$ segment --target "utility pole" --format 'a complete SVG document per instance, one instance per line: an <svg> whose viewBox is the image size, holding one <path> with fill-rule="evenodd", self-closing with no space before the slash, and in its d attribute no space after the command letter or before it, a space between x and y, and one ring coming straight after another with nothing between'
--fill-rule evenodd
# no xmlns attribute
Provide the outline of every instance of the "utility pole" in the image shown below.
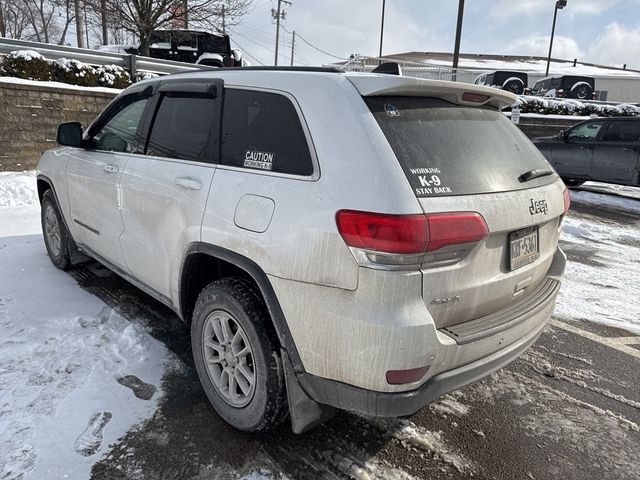
<svg viewBox="0 0 640 480"><path fill-rule="evenodd" d="M6 28L4 14L4 8L1 0L0 1L0 37L6 37Z"/></svg>
<svg viewBox="0 0 640 480"><path fill-rule="evenodd" d="M294 65L294 61L295 43L296 34L295 29L292 34L291 56L291 61L290 65L292 66Z"/></svg>
<svg viewBox="0 0 640 480"><path fill-rule="evenodd" d="M84 41L82 19L81 13L80 0L74 0L75 17L77 46L80 48L84 48L85 46Z"/></svg>
<svg viewBox="0 0 640 480"><path fill-rule="evenodd" d="M457 71L459 62L460 48L462 28L463 22L464 6L465 0L459 0L459 4L458 13L456 33L454 50L453 59L453 65L452 80L455 81L457 80Z"/></svg>
<svg viewBox="0 0 640 480"><path fill-rule="evenodd" d="M108 45L109 41L108 40L108 27L107 8L106 4L107 0L100 0L101 27L102 29L102 41L103 45Z"/></svg>
<svg viewBox="0 0 640 480"><path fill-rule="evenodd" d="M276 22L276 32L275 55L275 60L274 65L277 66L278 64L279 35L280 31L280 21L285 19L285 13L282 9L281 3L291 6L293 4L289 1L285 0L278 0L277 10L272 9L272 15Z"/></svg>
<svg viewBox="0 0 640 480"><path fill-rule="evenodd" d="M89 35L87 17L86 0L83 3L84 22L86 39L86 47L89 48Z"/></svg>
<svg viewBox="0 0 640 480"><path fill-rule="evenodd" d="M546 68L545 77L549 75L549 71L552 52L553 43L555 31L558 10L560 10L567 6L567 0L557 0L555 6L550 42L549 51L548 55Z"/></svg>
<svg viewBox="0 0 640 480"><path fill-rule="evenodd" d="M380 35L380 39L379 58L383 57L382 56L383 48L383 39L384 27L385 7L385 1L387 0L383 0L382 5L381 29Z"/></svg>
<svg viewBox="0 0 640 480"><path fill-rule="evenodd" d="M225 5L223 4L221 8L222 26L222 33L225 34L226 34L226 29L225 10Z"/></svg>

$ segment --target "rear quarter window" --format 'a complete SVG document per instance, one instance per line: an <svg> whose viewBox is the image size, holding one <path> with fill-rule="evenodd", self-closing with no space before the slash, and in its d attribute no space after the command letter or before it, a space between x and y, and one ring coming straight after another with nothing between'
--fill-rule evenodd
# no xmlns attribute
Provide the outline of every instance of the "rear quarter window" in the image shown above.
<svg viewBox="0 0 640 480"><path fill-rule="evenodd" d="M309 145L298 114L290 99L283 95L275 93L236 89L226 89L223 110L221 163L243 168L295 175L310 176L314 171Z"/></svg>
<svg viewBox="0 0 640 480"><path fill-rule="evenodd" d="M418 97L365 97L366 102L399 161L416 196L425 197L490 193L523 189L551 183L556 179L552 176L543 177L524 183L519 182L520 175L533 169L551 169L547 161L527 137L500 112L491 108L458 106L439 99Z"/></svg>

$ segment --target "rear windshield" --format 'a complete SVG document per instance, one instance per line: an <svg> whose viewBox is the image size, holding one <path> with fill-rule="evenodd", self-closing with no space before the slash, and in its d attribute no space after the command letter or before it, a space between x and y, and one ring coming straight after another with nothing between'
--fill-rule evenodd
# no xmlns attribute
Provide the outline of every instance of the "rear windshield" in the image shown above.
<svg viewBox="0 0 640 480"><path fill-rule="evenodd" d="M416 97L366 97L365 100L398 159L416 195L420 197L490 193L523 189L551 183L555 177L548 176L521 183L518 177L533 169L551 169L544 157L519 129L499 111L486 107L461 107L439 99Z"/></svg>

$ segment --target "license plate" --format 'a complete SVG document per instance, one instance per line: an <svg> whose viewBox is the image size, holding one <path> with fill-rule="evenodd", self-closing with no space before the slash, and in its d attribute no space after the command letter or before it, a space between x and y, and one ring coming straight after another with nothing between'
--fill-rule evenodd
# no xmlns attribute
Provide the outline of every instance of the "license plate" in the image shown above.
<svg viewBox="0 0 640 480"><path fill-rule="evenodd" d="M534 262L539 258L539 242L538 227L529 227L524 229L509 233L510 255L510 270L514 270Z"/></svg>

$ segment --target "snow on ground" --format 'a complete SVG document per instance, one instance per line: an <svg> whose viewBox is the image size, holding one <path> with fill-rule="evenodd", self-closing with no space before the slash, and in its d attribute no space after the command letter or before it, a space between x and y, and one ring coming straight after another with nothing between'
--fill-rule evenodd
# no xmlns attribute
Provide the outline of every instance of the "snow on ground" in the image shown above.
<svg viewBox="0 0 640 480"><path fill-rule="evenodd" d="M506 60L488 59L472 59L461 57L459 67L462 69L474 69L486 71L501 70L514 70L532 73L533 74L544 74L546 67L546 61L533 59L529 60L516 60L510 59ZM629 70L624 70L592 65L587 65L579 63L574 67L572 62L553 62L551 66L551 75L569 74L574 75L592 75L622 77L640 77L640 75L637 71ZM421 62L431 65L440 66L451 66L451 60L447 59L428 59Z"/></svg>
<svg viewBox="0 0 640 480"><path fill-rule="evenodd" d="M115 95L121 92L122 90L113 88L103 87L89 87L69 84L60 82L50 81L42 81L23 79L14 77L0 76L0 83L20 84L52 88L56 88L70 90L79 90L97 92L111 93Z"/></svg>
<svg viewBox="0 0 640 480"><path fill-rule="evenodd" d="M637 300L640 289L640 229L637 221L626 223L602 218L570 213L564 222L561 240L571 260L573 253L583 260L568 261L563 285L558 299L555 313L557 317L578 320L588 320L628 330L640 335L640 304ZM635 199L574 190L571 193L572 201L588 207L610 208L626 212L640 220L640 201ZM624 192L632 187L619 187L611 186L610 190L614 192Z"/></svg>
<svg viewBox="0 0 640 480"><path fill-rule="evenodd" d="M46 254L41 234L34 172L0 173L0 478L87 478L92 464L108 451L108 446L135 425L154 414L161 395L160 384L164 371L175 366L176 359L139 324L130 322L78 286L71 277L52 266ZM637 222L622 222L572 211L565 221L562 242L573 252L590 254L569 262L556 313L559 317L591 320L640 332L640 304L636 301L640 276L640 234ZM474 466L464 457L448 448L439 432L427 430L404 420L378 420L386 432L403 444L439 458L461 472L473 472ZM373 459L363 463L347 456L329 454L325 460L355 478L409 478ZM573 203L588 207L612 209L640 217L640 202L634 199L573 190ZM433 403L429 408L440 415L456 418L466 415L469 409L457 391ZM211 471L203 472L204 479L212 472L224 472L229 478L260 479L273 478L270 469L257 466L249 471L233 472L230 466L212 465ZM634 197L638 189L586 184L587 189L597 188ZM580 435L579 422L587 408L580 404L582 412L570 418L576 435ZM589 415L615 423L618 419L594 410ZM533 431L547 428L545 422L530 423ZM527 394L540 389L537 384ZM516 389L519 379L510 388Z"/></svg>
<svg viewBox="0 0 640 480"><path fill-rule="evenodd" d="M39 212L34 173L0 173L0 479L38 478L88 478L91 467L108 446L137 423L153 414L161 393L158 389L163 371L173 361L165 346L109 308L95 297L81 289L71 277L52 266L46 254L40 231Z"/></svg>

